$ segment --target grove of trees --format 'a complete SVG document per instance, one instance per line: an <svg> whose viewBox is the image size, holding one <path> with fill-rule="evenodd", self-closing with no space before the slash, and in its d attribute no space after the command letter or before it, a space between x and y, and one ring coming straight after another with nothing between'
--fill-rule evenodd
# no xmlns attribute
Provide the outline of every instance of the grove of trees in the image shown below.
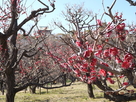
<svg viewBox="0 0 136 102"><path fill-rule="evenodd" d="M58 36L45 33L39 33L38 23L41 16L47 13L52 13L55 9L55 1L48 0L49 6L41 0L37 0L41 5L41 9L40 7L35 10L28 12L28 10L25 6L24 0L2 0L0 10L1 11L0 26L1 30L0 35L0 87L2 92L4 93L3 86L6 91L6 102L14 102L14 98L17 92L27 88L27 87L31 87L33 93L35 93L35 88L38 86L46 89L59 88L65 86L69 86L74 81L74 77L76 77L81 81L87 84L88 88L88 93L90 97L94 98L93 90L92 85L96 85L104 94L104 98L106 98L113 101L120 102L128 101L132 100L136 100L136 95L135 90L129 90L128 87L132 86L136 88L136 46L136 30L135 25L127 25L124 21L123 14L118 12L114 14L112 10L117 0L113 0L113 3L107 8L108 12L104 11L103 15L107 15L112 19L108 22L103 22L103 16L100 18L84 9L83 5L77 5L69 6L68 4L66 11L63 11L64 18L69 24L69 28L64 26L56 21L54 24L66 34L58 35ZM48 83L52 83L60 78L62 81L62 85L57 87L45 87L44 85ZM127 0L123 2L127 2L133 6L136 6L136 2L131 0ZM65 82L67 77L71 79L71 82L68 84ZM119 89L114 89L110 84L117 85ZM25 29L26 24L31 23L31 26ZM25 18L19 22L22 15L25 15Z"/></svg>

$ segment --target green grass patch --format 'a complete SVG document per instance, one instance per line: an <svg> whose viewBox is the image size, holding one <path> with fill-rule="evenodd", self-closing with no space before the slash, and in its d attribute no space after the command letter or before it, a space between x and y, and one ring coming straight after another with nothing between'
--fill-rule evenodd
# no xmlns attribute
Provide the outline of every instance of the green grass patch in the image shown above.
<svg viewBox="0 0 136 102"><path fill-rule="evenodd" d="M16 102L111 102L108 100L103 98L103 93L95 86L93 86L96 99L95 97L95 99L89 98L87 91L87 85L81 82L76 82L74 83L70 86L69 87L65 87L57 89L52 89L48 90L48 94L46 89L42 89L41 91L42 91L40 95L39 93L39 89L37 89L37 93L35 94L30 94L30 93L28 90L26 93L23 91L20 92L16 94L15 101ZM5 102L5 97L4 95L0 95L0 102ZM132 101L130 102L134 102L136 101Z"/></svg>

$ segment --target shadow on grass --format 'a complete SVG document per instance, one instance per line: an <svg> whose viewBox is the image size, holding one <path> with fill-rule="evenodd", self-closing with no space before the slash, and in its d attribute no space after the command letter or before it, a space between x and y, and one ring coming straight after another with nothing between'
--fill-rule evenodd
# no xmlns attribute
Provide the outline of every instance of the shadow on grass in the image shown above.
<svg viewBox="0 0 136 102"><path fill-rule="evenodd" d="M40 95L45 94L49 94L49 92L43 91L42 92L38 93L40 92L36 92L35 94L39 95L42 94Z"/></svg>
<svg viewBox="0 0 136 102"><path fill-rule="evenodd" d="M48 99L43 101L39 100L35 100L34 102L50 102L50 99Z"/></svg>

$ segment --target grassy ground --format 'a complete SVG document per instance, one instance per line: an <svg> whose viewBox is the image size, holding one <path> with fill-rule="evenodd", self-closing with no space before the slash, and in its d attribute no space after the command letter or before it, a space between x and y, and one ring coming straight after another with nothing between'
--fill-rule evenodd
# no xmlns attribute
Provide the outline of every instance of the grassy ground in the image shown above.
<svg viewBox="0 0 136 102"><path fill-rule="evenodd" d="M37 94L30 94L29 92L25 93L23 92L25 91L22 91L16 94L15 101L16 102L109 102L109 101L103 98L101 97L103 97L103 93L94 86L94 91L96 98L97 99L92 99L88 97L87 91L87 87L86 84L84 84L80 82L76 82L71 85L72 86L60 88L58 89L54 89L48 90L48 92L47 94L47 90L43 89L42 88L42 92L41 96L39 93L39 89L37 89ZM0 102L5 102L4 99L5 101L5 96L1 95L0 96ZM132 102L136 102L136 101L130 101Z"/></svg>

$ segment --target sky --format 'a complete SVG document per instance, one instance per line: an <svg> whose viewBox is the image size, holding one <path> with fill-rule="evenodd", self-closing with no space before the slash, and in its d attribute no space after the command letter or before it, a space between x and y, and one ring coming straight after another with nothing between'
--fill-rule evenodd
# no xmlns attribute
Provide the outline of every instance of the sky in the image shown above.
<svg viewBox="0 0 136 102"><path fill-rule="evenodd" d="M61 30L57 28L55 29L53 25L53 21L56 20L56 21L60 21L63 23L61 24L66 24L65 20L61 14L63 13L61 12L66 10L65 5L66 7L66 4L72 5L76 4L80 4L79 5L84 3L84 8L88 10L88 11L92 11L94 14L98 14L100 18L101 16L102 15L104 11L102 5L102 1L104 1L104 5L106 10L106 7L111 5L113 1L114 0L56 0L55 4L56 8L54 12L46 14L46 16L43 16L40 21L39 20L38 26L49 26L49 29L53 29L53 33L59 33L63 32ZM114 13L119 12L119 13L123 13L123 18L126 19L125 23L130 24L133 22L135 22L136 24L136 13L135 15L136 10L136 6L130 6L130 4L124 0L117 0L117 1L114 7L113 8L112 12ZM42 4L39 3L38 0L26 0L26 7L33 9L41 8L43 7ZM108 16L104 16L103 20L107 22L110 22L110 20ZM46 3L49 4L48 0L40 0L43 1L46 5ZM33 4L31 8L30 5L32 4ZM136 0L133 0L135 1L136 1Z"/></svg>
<svg viewBox="0 0 136 102"><path fill-rule="evenodd" d="M61 12L64 11L65 11L65 5L68 4L72 5L73 4L80 4L84 3L84 8L88 10L93 11L93 13L99 14L100 16L102 15L104 11L102 5L102 0L56 0L55 4L56 6L56 10L50 14L47 14L45 19L42 19L42 22L38 23L42 26L47 25L45 24L49 24L54 20L52 19L57 20L63 21L62 22L62 24L66 22L65 21L63 17L62 19ZM123 13L123 18L128 20L124 21L128 24L132 24L130 23L135 22L136 24L136 13L135 15L136 9L136 5L135 7L133 6L129 6L131 5L127 2L125 1L127 0L117 0L117 1L114 7L113 8L113 13L117 12L122 13ZM111 5L113 1L114 0L104 0L104 5L106 10L106 7ZM109 17L106 16L105 15L103 20L106 20L108 22L110 21ZM62 31L58 30L58 28L57 27L54 31L54 33L58 33Z"/></svg>

